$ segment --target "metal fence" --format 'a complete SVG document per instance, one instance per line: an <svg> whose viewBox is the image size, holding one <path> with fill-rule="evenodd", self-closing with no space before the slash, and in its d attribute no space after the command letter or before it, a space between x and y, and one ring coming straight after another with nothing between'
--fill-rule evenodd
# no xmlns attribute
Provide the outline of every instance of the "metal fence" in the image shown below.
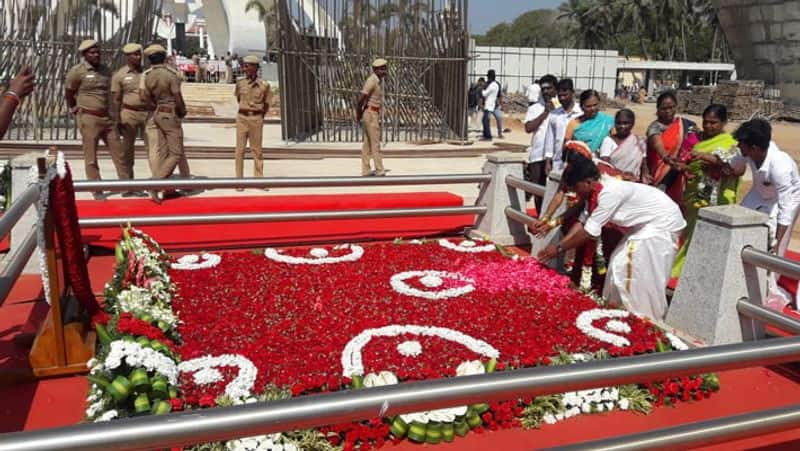
<svg viewBox="0 0 800 451"><path fill-rule="evenodd" d="M359 141L363 132L353 113L364 82L371 72L370 62L378 56L389 60L388 75L384 82L385 95L381 116L383 141L466 138L466 80L468 53L467 0L297 0L278 0L276 10L280 44L278 50L280 69L282 132L284 140L309 141Z"/></svg>
<svg viewBox="0 0 800 451"><path fill-rule="evenodd" d="M149 43L153 35L155 15L160 12L161 0L0 0L0 83L5 83L16 74L23 65L29 64L36 77L36 89L15 114L11 129L7 132L6 139L23 140L59 140L78 139L74 118L69 112L64 99L64 81L67 71L81 60L77 48L82 39L95 39L101 42L105 63L115 69L123 64L120 49L127 42Z"/></svg>

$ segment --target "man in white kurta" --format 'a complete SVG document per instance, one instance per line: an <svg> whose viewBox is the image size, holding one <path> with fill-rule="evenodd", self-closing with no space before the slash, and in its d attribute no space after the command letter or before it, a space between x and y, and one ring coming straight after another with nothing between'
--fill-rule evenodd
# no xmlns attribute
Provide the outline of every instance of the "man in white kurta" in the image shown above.
<svg viewBox="0 0 800 451"><path fill-rule="evenodd" d="M540 253L539 258L543 260L551 259L567 250L578 247L588 239L599 239L603 227L608 225L618 228L626 234L610 257L603 295L609 301L623 306L630 311L658 320L663 319L667 311L666 288L678 246L679 233L687 226L679 208L665 193L652 186L624 181L605 176L600 177L597 168L590 160L580 157L565 169L565 183L588 203L589 216L584 224L577 224L559 244L547 248Z"/></svg>

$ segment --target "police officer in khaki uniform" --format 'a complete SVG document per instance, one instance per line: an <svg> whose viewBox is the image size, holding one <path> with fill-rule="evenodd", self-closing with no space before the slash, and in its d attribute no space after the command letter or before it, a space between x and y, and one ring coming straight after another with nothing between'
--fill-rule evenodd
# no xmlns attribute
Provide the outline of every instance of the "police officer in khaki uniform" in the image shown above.
<svg viewBox="0 0 800 451"><path fill-rule="evenodd" d="M83 55L84 61L71 68L66 77L66 101L71 112L76 115L81 134L84 153L86 175L89 180L97 180L101 178L97 161L97 149L100 138L104 141L110 152L119 179L129 179L133 178L132 161L125 161L121 147L117 128L110 115L109 94L112 74L109 68L101 63L101 54L96 40L84 40L78 48ZM97 199L103 199L103 192L96 192L93 196Z"/></svg>
<svg viewBox="0 0 800 451"><path fill-rule="evenodd" d="M158 153L157 163L154 168L153 178L166 178L170 176L180 161L184 157L182 119L186 114L187 110L180 90L180 77L177 71L165 65L166 51L161 45L154 44L146 48L144 54L149 60L152 66L140 78L140 95L142 102L146 104L151 111L147 121L146 130L149 145L152 153L155 145ZM154 202L161 203L161 198L158 191L151 191L150 195Z"/></svg>
<svg viewBox="0 0 800 451"><path fill-rule="evenodd" d="M243 178L243 172L245 145L249 142L249 146L254 156L254 177L263 177L262 143L263 119L269 108L270 87L268 83L258 78L259 58L253 55L244 57L244 69L246 76L239 79L236 84L235 93L239 106L236 122L236 140L235 163L236 177Z"/></svg>
<svg viewBox="0 0 800 451"><path fill-rule="evenodd" d="M142 45L134 43L124 45L122 51L126 56L127 64L115 72L111 79L112 113L115 121L119 126L119 131L122 136L122 146L123 160L133 168L135 150L134 146L136 137L140 134L144 136L145 126L148 114L148 110L146 106L141 100L139 93L139 85L142 72ZM123 197L137 196L144 193L129 192L123 193ZM150 164L151 172L153 167L151 159Z"/></svg>
<svg viewBox="0 0 800 451"><path fill-rule="evenodd" d="M373 73L366 81L362 89L357 109L357 118L362 123L364 132L361 156L362 160L362 176L372 175L383 176L389 171L384 168L380 151L380 114L383 98L383 86L382 82L387 73L387 63L385 59L379 58L372 63ZM375 171L370 170L370 157L374 161Z"/></svg>

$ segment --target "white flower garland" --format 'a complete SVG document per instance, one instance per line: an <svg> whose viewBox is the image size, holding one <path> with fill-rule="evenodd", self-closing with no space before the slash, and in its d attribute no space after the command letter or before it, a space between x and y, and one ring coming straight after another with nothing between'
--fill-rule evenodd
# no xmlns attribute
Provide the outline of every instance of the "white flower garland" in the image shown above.
<svg viewBox="0 0 800 451"><path fill-rule="evenodd" d="M421 344L417 341L413 340L409 340L399 344L397 347L398 352L402 355L408 357L416 357L422 354L422 349Z"/></svg>
<svg viewBox="0 0 800 451"><path fill-rule="evenodd" d="M348 342L343 351L341 359L344 377L360 376L364 375L364 369L362 355L362 348L374 337L394 337L405 334L411 334L423 336L435 336L464 346L474 352L489 358L499 358L498 350L484 341L472 337L456 330L440 327L412 325L390 325L379 328L364 330Z"/></svg>
<svg viewBox="0 0 800 451"><path fill-rule="evenodd" d="M671 345L675 350L681 351L688 350L689 346L685 342L675 335L669 332L664 332Z"/></svg>
<svg viewBox="0 0 800 451"><path fill-rule="evenodd" d="M626 338L616 334L598 328L593 325L594 321L604 318L626 318L631 314L627 311L623 310L592 309L583 312L576 318L576 326L585 334L590 337L600 341L606 342L618 347L630 346L630 341ZM608 325L609 330L617 329L621 332L623 328L618 324ZM629 326L626 332L631 331ZM619 320L615 323L621 323Z"/></svg>
<svg viewBox="0 0 800 451"><path fill-rule="evenodd" d="M124 312L148 314L156 320L165 322L171 329L179 322L171 308L155 301L153 294L150 290L136 286L130 286L129 288L120 292L117 296L117 301L115 306L120 312Z"/></svg>
<svg viewBox="0 0 800 451"><path fill-rule="evenodd" d="M202 385L218 382L221 378L221 373L214 368L226 366L238 368L238 375L225 387L225 393L233 400L249 397L255 382L258 371L256 366L247 358L241 355L229 354L215 356L205 356L182 362L178 366L179 372L198 372L194 378L195 383Z"/></svg>
<svg viewBox="0 0 800 451"><path fill-rule="evenodd" d="M401 419L408 424L414 422L425 424L432 422L447 423L455 421L457 417L467 414L468 406L459 406L455 407L403 414L400 415ZM386 371L382 371L378 374L370 373L365 376L363 382L365 387L375 387L398 384L398 379L392 372ZM456 377L470 375L485 374L485 366L479 361L464 361L458 367L456 373Z"/></svg>
<svg viewBox="0 0 800 451"><path fill-rule="evenodd" d="M323 264L332 264L357 261L363 256L364 250L361 246L345 244L336 246L333 249L345 249L349 248L352 252L338 257L328 257L327 250L325 255L320 257L314 255L322 255L321 248L316 248L311 250L310 257L296 257L282 254L280 250L272 248L265 249L265 256L270 259L278 262L297 265L302 264L320 265Z"/></svg>
<svg viewBox="0 0 800 451"><path fill-rule="evenodd" d="M584 413L601 412L614 410L616 408L623 410L628 410L630 406L630 401L625 398L620 398L620 394L618 388L614 387L601 388L564 393L562 396L562 402L564 406L564 410L556 414L549 413L544 416L542 420L547 424L554 424L559 421Z"/></svg>
<svg viewBox="0 0 800 451"><path fill-rule="evenodd" d="M486 245L478 246L476 242L471 240L465 240L457 244L454 243L446 239L437 240L439 245L445 248L459 252L468 253L476 253L496 251L497 249L495 245L491 243Z"/></svg>
<svg viewBox="0 0 800 451"><path fill-rule="evenodd" d="M178 259L177 262L171 264L171 268L177 270L196 270L212 268L220 264L221 260L221 256L216 254L205 253L200 256L193 254L186 255Z"/></svg>
<svg viewBox="0 0 800 451"><path fill-rule="evenodd" d="M401 294L433 300L440 300L464 295L474 291L473 280L456 273L443 271L426 270L424 271L410 271L394 274L390 280L390 284L395 291ZM425 286L433 288L442 284L441 278L453 279L466 283L461 286L438 291L423 291L410 286L404 281L414 277L419 277L421 282Z"/></svg>
<svg viewBox="0 0 800 451"><path fill-rule="evenodd" d="M63 179L66 174L66 164L63 152L56 152L56 163L55 167L49 167L43 180L39 180L38 168L35 165L30 167L28 186L39 183L39 196L35 205L37 212L36 232L37 234L37 250L38 264L42 281L45 299L48 304L52 304L49 274L47 269L45 244L46 240L44 226L45 215L49 207L49 195L50 183L57 176ZM49 149L43 153L46 159L50 156Z"/></svg>
<svg viewBox="0 0 800 451"><path fill-rule="evenodd" d="M228 451L298 451L297 446L291 443L281 443L281 434L272 434L270 435L263 435L250 437L228 441L225 445Z"/></svg>
<svg viewBox="0 0 800 451"><path fill-rule="evenodd" d="M116 369L122 364L123 360L131 367L144 367L149 371L153 371L167 378L171 384L177 385L178 381L178 367L174 361L160 352L143 346L135 342L129 342L121 340L117 340L110 344L110 350L104 361L105 367L110 370Z"/></svg>

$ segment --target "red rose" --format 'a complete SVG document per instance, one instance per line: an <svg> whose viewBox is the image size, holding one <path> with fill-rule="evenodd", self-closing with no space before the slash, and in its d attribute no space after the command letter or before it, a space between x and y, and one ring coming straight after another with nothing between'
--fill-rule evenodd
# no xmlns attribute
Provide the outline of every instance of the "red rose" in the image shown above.
<svg viewBox="0 0 800 451"><path fill-rule="evenodd" d="M107 313L101 310L99 310L93 315L91 323L96 324L107 325L111 318Z"/></svg>
<svg viewBox="0 0 800 451"><path fill-rule="evenodd" d="M294 384L291 389L292 396L298 396L306 390L304 386L300 384Z"/></svg>
<svg viewBox="0 0 800 451"><path fill-rule="evenodd" d="M183 403L181 399L177 398L171 398L169 401L171 405L172 411L179 411L183 410Z"/></svg>
<svg viewBox="0 0 800 451"><path fill-rule="evenodd" d="M199 399L199 406L205 408L213 407L217 404L216 403L214 396L208 394L203 396Z"/></svg>

